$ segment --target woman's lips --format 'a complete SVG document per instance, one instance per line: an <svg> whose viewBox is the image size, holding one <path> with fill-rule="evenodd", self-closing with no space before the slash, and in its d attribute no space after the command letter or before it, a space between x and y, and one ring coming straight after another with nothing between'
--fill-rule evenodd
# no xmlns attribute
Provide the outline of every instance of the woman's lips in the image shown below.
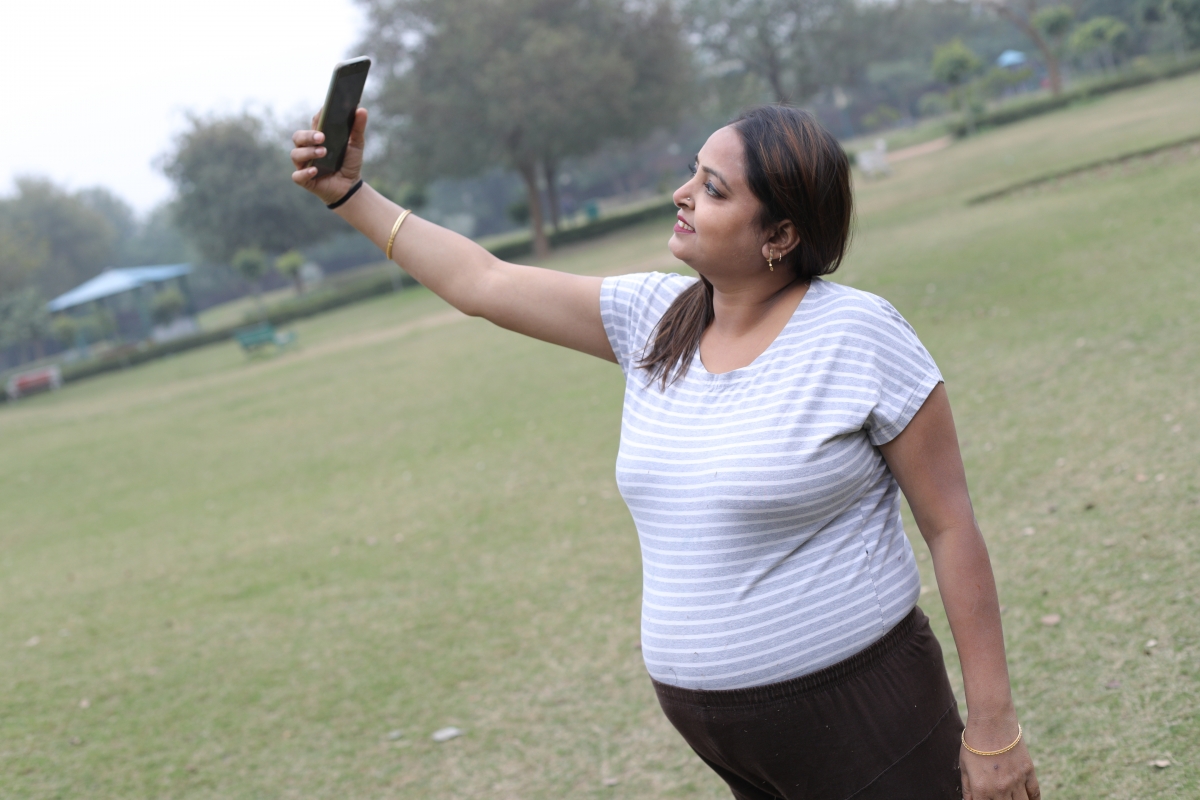
<svg viewBox="0 0 1200 800"><path fill-rule="evenodd" d="M677 222L673 229L675 233L684 233L688 234L695 233L695 229L685 221L680 214L677 218Z"/></svg>

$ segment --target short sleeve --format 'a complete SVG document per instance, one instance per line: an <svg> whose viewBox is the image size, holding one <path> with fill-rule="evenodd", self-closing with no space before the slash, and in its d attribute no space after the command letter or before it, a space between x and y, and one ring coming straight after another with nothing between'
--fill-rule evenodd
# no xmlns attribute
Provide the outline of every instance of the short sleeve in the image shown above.
<svg viewBox="0 0 1200 800"><path fill-rule="evenodd" d="M697 279L673 274L653 272L608 277L603 280L600 295L600 309L603 324L614 353L627 377L642 358L649 338L658 322L675 298Z"/></svg>
<svg viewBox="0 0 1200 800"><path fill-rule="evenodd" d="M913 328L890 303L876 296L878 311L873 326L873 364L877 388L874 405L870 411L865 425L870 441L877 446L888 443L901 433L920 409L930 394L943 378L931 355L921 342Z"/></svg>

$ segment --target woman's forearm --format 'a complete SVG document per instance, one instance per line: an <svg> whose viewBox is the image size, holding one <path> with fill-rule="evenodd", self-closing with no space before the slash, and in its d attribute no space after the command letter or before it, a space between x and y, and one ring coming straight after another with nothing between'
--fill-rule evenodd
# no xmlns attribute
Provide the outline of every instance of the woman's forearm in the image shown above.
<svg viewBox="0 0 1200 800"><path fill-rule="evenodd" d="M478 299L492 268L500 262L484 248L465 237L410 214L404 222L393 243L391 259L422 284L464 313L478 315L480 311ZM335 212L372 241L381 251L385 251L395 223L404 209L367 185L363 187Z"/></svg>
<svg viewBox="0 0 1200 800"><path fill-rule="evenodd" d="M1010 687L996 586L985 542L977 527L973 524L949 529L927 538L942 598L960 660L968 709L968 742L977 749L994 750L1008 745L1017 735L1017 720Z"/></svg>

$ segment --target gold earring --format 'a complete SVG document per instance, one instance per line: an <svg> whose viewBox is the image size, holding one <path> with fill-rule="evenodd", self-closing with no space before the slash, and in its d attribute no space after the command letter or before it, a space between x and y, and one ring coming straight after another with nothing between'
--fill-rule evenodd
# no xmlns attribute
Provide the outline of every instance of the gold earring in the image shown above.
<svg viewBox="0 0 1200 800"><path fill-rule="evenodd" d="M773 273L773 262L774 258L773 249L770 249L769 251L768 264L769 268Z"/></svg>

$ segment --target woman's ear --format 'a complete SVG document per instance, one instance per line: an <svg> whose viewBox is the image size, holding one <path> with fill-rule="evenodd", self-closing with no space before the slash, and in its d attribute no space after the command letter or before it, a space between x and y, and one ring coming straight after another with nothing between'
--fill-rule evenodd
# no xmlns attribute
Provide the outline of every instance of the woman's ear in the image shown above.
<svg viewBox="0 0 1200 800"><path fill-rule="evenodd" d="M777 260L782 258L793 250L800 242L799 232L791 220L785 220L774 225L762 247L764 259L771 258Z"/></svg>

